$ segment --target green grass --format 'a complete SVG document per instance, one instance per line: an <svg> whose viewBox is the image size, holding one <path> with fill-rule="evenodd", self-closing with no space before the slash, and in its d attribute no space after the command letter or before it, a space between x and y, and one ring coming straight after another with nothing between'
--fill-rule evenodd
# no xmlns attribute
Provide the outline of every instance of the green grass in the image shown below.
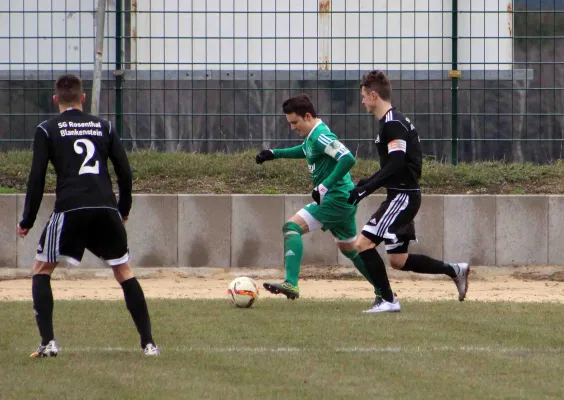
<svg viewBox="0 0 564 400"><path fill-rule="evenodd" d="M0 187L0 194L12 194L17 193L17 190L14 188L7 187L1 186Z"/></svg>
<svg viewBox="0 0 564 400"><path fill-rule="evenodd" d="M28 359L38 342L31 305L27 302L1 303L0 366L0 399L109 399L220 399L240 398L335 399L368 398L399 399L502 399L563 399L564 340L560 330L564 323L564 304L550 304L427 302L402 302L403 310L400 314L368 315L360 313L368 304L356 301L309 301L300 299L294 302L283 300L260 301L250 310L235 309L222 300L149 300L155 337L163 352L159 358L146 358L137 347L138 338L123 302L81 301L55 302L55 331L62 351L56 359Z"/></svg>
<svg viewBox="0 0 564 400"><path fill-rule="evenodd" d="M192 153L168 153L145 151L129 153L134 176L134 191L138 193L253 193L262 194L311 193L311 182L304 160L277 160L258 166L254 159L256 152L200 154ZM429 193L515 194L564 193L564 162L559 161L552 164L537 165L529 163L515 164L498 161L467 164L461 163L457 167L427 159L424 164L423 176L421 182L424 192ZM0 152L0 186L14 192L25 192L31 160L31 152ZM359 159L351 172L354 180L369 176L379 169L379 163L375 160ZM50 166L46 183L47 192L52 192L55 187L54 171Z"/></svg>

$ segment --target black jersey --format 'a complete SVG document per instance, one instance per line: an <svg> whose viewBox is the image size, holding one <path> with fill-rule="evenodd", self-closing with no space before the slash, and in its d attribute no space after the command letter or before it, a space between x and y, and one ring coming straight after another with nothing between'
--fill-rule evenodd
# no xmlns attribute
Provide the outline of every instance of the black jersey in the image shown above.
<svg viewBox="0 0 564 400"><path fill-rule="evenodd" d="M36 130L33 147L33 161L28 181L24 212L20 227L31 228L34 224L44 191L46 169L50 160L54 167L57 179L56 190L55 212L62 212L84 208L98 208L102 207L118 209L122 216L128 216L132 201L132 174L125 150L110 122L76 109L69 109L56 117L40 124ZM119 193L119 203L116 201L108 168L108 157L112 162L118 181Z"/></svg>
<svg viewBox="0 0 564 400"><path fill-rule="evenodd" d="M388 189L409 190L418 190L422 169L422 151L419 137L417 131L409 119L392 107L379 121L380 129L376 142L380 160L381 169L361 185L370 193L382 186Z"/></svg>
<svg viewBox="0 0 564 400"><path fill-rule="evenodd" d="M415 128L408 118L394 108L392 108L379 120L380 126L380 141L377 145L380 160L381 168L385 168L390 159L390 155L396 151L403 152L405 159L405 164L395 172L384 184L386 188L409 189L419 188L419 180L421 176L422 168L422 151L419 137Z"/></svg>

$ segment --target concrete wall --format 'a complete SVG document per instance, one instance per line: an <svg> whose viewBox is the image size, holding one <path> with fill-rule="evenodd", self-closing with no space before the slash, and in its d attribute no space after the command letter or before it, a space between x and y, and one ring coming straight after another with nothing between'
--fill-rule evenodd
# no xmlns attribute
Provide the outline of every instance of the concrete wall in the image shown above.
<svg viewBox="0 0 564 400"><path fill-rule="evenodd" d="M135 266L204 267L278 267L283 265L283 246L281 230L283 222L311 200L308 195L136 195L127 228L132 261ZM506 196L424 195L421 209L416 219L416 226L419 242L409 247L411 251L450 261L468 261L474 265L564 265L564 196ZM29 268L33 262L38 239L53 207L54 195L45 195L35 226L24 240L17 237L15 227L21 216L25 195L0 195L0 267ZM304 264L349 264L348 260L339 253L329 232L319 231L304 237ZM370 197L360 204L357 216L357 225L360 229L364 223L377 208L384 196L378 194ZM82 268L98 268L105 265L88 252L83 259Z"/></svg>

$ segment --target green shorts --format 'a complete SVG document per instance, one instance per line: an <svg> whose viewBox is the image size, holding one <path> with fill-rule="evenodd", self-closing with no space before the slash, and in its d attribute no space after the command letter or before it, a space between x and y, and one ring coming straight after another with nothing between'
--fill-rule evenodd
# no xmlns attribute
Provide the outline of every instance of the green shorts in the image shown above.
<svg viewBox="0 0 564 400"><path fill-rule="evenodd" d="M338 242L350 243L356 239L357 232L356 221L356 213L357 207L347 203L343 196L331 196L331 194L327 194L320 205L314 202L307 205L296 213L303 218L308 225L309 231L312 232L320 228L324 231L329 230Z"/></svg>

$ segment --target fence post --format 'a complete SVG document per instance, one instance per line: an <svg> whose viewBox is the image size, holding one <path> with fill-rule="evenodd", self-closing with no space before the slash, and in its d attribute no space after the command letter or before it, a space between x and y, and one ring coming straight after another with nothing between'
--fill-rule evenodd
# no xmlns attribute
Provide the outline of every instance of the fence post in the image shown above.
<svg viewBox="0 0 564 400"><path fill-rule="evenodd" d="M123 132L123 102L122 83L123 79L122 62L122 42L123 34L122 30L123 8L123 0L116 0L116 13L115 17L116 31L116 45L115 56L116 60L115 71L115 103L116 125L117 134L122 138Z"/></svg>
<svg viewBox="0 0 564 400"><path fill-rule="evenodd" d="M451 41L452 47L452 69L448 72L451 79L451 129L452 131L451 146L452 165L457 165L458 159L458 80L461 74L458 68L458 0L452 0L452 37Z"/></svg>
<svg viewBox="0 0 564 400"><path fill-rule="evenodd" d="M92 91L91 114L95 115L99 115L99 109L101 86L101 77L103 69L104 38L105 26L106 0L98 0L98 5L96 13L96 26L95 49L95 60Z"/></svg>

